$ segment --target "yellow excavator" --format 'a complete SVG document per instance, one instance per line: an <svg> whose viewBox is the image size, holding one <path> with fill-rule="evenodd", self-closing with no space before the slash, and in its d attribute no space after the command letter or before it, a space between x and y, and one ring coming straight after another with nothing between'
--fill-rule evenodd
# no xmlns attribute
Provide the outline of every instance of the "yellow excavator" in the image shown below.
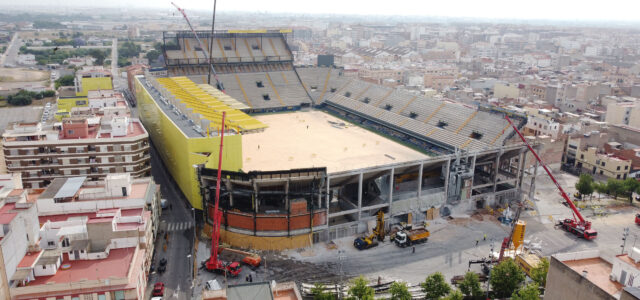
<svg viewBox="0 0 640 300"><path fill-rule="evenodd" d="M384 241L385 236L384 221L384 212L381 210L377 212L376 226L371 234L363 237L359 237L354 240L354 247L360 250L368 249L377 246L379 240L380 242Z"/></svg>

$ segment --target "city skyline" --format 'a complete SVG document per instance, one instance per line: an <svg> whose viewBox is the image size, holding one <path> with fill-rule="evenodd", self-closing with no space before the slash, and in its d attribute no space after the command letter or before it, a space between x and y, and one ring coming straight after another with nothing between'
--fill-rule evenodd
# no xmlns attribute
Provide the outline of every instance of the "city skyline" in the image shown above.
<svg viewBox="0 0 640 300"><path fill-rule="evenodd" d="M397 16L455 18L464 18L484 20L535 20L601 22L605 21L620 22L639 22L640 18L634 12L640 8L640 3L624 0L612 0L602 6L602 2L593 0L583 1L570 0L561 2L549 0L545 0L515 5L511 1L501 0L491 0L482 2L461 0L435 3L429 1L405 0L397 2L375 1L355 1L343 2L335 0L328 0L321 3L307 2L301 5L296 1L290 0L278 0L270 1L268 5L263 2L254 0L243 1L218 1L217 6L218 12L253 12L276 13L354 15ZM118 0L107 2L71 0L67 1L58 0L50 1L28 0L17 4L10 4L15 8L23 8L38 5L43 6L56 7L62 10L74 7L150 8L173 10L170 1L162 2L147 0L141 0L134 3L122 0ZM211 10L213 2L202 0L191 0L187 1L176 1L177 5L188 10L196 11Z"/></svg>

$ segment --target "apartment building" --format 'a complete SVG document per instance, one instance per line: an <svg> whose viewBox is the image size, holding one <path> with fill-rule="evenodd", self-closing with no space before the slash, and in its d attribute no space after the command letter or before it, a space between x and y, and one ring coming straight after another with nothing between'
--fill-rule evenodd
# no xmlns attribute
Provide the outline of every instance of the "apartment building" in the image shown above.
<svg viewBox="0 0 640 300"><path fill-rule="evenodd" d="M5 258L12 299L70 299L77 297L84 299L143 299L150 265L154 248L154 238L157 231L159 210L158 199L158 189L150 178L132 179L129 174L110 174L103 182L90 181L85 177L57 178L45 189L11 189L7 194L15 207L22 203L31 204L30 211L20 212L29 218L23 218L22 223L9 227L9 231L1 241L13 237L27 240L10 243L9 247L20 247L19 251L13 250L11 258ZM7 214L16 214L16 208L9 211L0 207L0 219L5 220Z"/></svg>
<svg viewBox="0 0 640 300"><path fill-rule="evenodd" d="M604 254L597 250L592 250L570 253L559 253L551 256L544 299L554 300L567 299L582 299L587 300L594 299L619 299L623 300L632 299L638 299L638 288L640 288L640 281L635 280L640 274L640 249L633 247L629 254L614 255Z"/></svg>
<svg viewBox="0 0 640 300"><path fill-rule="evenodd" d="M606 123L613 124L628 125L634 127L640 128L640 109L636 102L611 102L606 105L607 109L605 119Z"/></svg>
<svg viewBox="0 0 640 300"><path fill-rule="evenodd" d="M608 178L619 179L626 179L631 169L632 161L621 156L611 153L605 153L602 146L607 142L607 135L603 133L591 133L586 136L568 137L565 158L565 162L571 165L577 169L591 174L598 175Z"/></svg>
<svg viewBox="0 0 640 300"><path fill-rule="evenodd" d="M150 172L150 163L148 134L139 120L123 116L79 116L65 119L60 123L47 124L39 123L18 123L8 127L3 136L4 157L8 172L20 173L25 188L33 188L44 187L56 178L84 175L93 180L103 178L109 173L130 173L135 177L147 176Z"/></svg>

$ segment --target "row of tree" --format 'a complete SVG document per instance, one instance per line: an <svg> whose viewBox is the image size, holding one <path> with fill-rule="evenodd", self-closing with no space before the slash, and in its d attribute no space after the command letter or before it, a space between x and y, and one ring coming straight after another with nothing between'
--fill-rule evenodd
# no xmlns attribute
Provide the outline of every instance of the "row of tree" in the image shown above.
<svg viewBox="0 0 640 300"><path fill-rule="evenodd" d="M21 90L17 93L12 95L8 95L6 100L9 104L17 106L21 106L30 105L33 99L41 100L45 97L52 97L55 95L55 91L51 90L48 90L40 92L33 92L25 90ZM2 98L0 95L0 101Z"/></svg>
<svg viewBox="0 0 640 300"><path fill-rule="evenodd" d="M609 179L605 182L594 181L593 177L588 174L581 174L578 181L575 185L576 188L581 195L591 197L594 192L598 192L598 198L602 194L607 194L617 198L620 194L628 197L629 201L633 202L633 193L640 194L640 182L634 178L627 178L623 180L613 179Z"/></svg>
<svg viewBox="0 0 640 300"><path fill-rule="evenodd" d="M491 285L492 295L497 298L505 298L510 297L515 300L538 300L540 296L540 287L546 286L546 277L549 266L549 261L543 257L541 265L531 270L531 283L525 284L525 274L519 266L511 259L505 259L494 267L491 271L489 284ZM458 290L451 287L446 281L443 273L437 272L430 275L420 284L421 288L427 299L463 300L465 296L469 299L484 299L485 293L481 286L478 275L473 272L467 272L462 280L458 285ZM348 299L355 300L374 300L374 289L368 286L368 281L361 276L352 280L348 292ZM389 292L392 300L410 300L412 297L406 282L393 282L390 287ZM336 299L334 294L326 291L323 285L317 283L311 291L314 296L314 300L332 300Z"/></svg>
<svg viewBox="0 0 640 300"><path fill-rule="evenodd" d="M51 63L55 63L62 64L65 59L72 57L77 57L90 56L96 59L95 65L102 65L105 59L111 50L109 49L101 50L103 49L95 49L77 48L71 49L65 48L57 49L46 49L40 50L28 49L25 45L20 48L20 54L34 54L36 60L38 65L45 65Z"/></svg>

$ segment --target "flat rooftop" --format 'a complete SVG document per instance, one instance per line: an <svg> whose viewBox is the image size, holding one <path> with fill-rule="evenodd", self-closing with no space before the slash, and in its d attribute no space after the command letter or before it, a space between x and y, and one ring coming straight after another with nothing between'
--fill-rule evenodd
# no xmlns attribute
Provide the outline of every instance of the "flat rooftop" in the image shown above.
<svg viewBox="0 0 640 300"><path fill-rule="evenodd" d="M29 282L29 286L39 285L51 283L64 283L77 282L84 279L89 280L103 280L111 277L120 278L124 278L128 277L129 264L133 263L133 259L136 247L128 248L114 249L110 250L108 257L104 259L92 260L68 260L68 255L63 255L64 259L62 264L69 264L70 268L65 270L60 267L54 276L37 276L34 281Z"/></svg>
<svg viewBox="0 0 640 300"><path fill-rule="evenodd" d="M425 159L429 156L384 137L320 111L312 111L253 116L268 126L263 132L242 135L243 171L266 171L318 167L327 167L327 172L337 172L394 163Z"/></svg>
<svg viewBox="0 0 640 300"><path fill-rule="evenodd" d="M624 286L617 282L612 281L608 278L612 270L612 265L600 257L586 259L563 261L564 264L568 266L576 272L580 274L584 271L587 271L587 279L611 295L619 294Z"/></svg>

